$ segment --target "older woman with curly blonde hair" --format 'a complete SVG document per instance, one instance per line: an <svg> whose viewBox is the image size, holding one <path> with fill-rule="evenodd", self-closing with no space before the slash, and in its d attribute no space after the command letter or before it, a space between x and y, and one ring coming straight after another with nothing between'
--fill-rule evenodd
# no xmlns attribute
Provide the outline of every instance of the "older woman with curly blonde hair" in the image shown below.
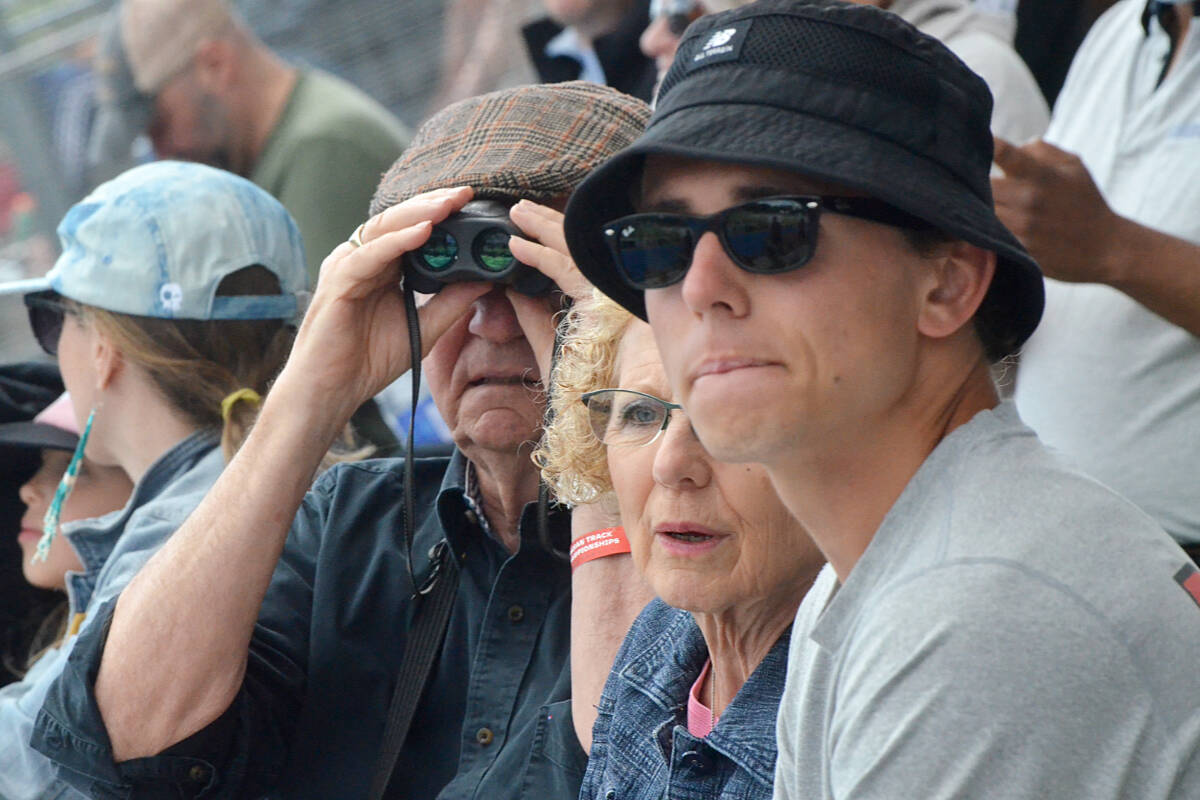
<svg viewBox="0 0 1200 800"><path fill-rule="evenodd" d="M614 494L635 566L657 597L640 614L621 647L601 696L581 798L654 798L676 794L672 787L685 782L697 797L771 798L775 755L775 718L785 679L788 634L796 609L824 561L817 548L781 503L761 466L717 463L704 450L671 394L649 326L597 292L570 310L551 397L553 419L535 456L558 499L569 503L594 504Z"/></svg>

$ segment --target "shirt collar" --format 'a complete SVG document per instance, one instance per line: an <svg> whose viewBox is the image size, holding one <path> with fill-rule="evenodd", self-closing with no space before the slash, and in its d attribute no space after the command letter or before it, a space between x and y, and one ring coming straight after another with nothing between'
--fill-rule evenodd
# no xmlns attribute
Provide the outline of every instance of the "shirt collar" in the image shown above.
<svg viewBox="0 0 1200 800"><path fill-rule="evenodd" d="M159 496L176 479L193 468L219 446L219 435L212 431L202 430L189 436L170 449L152 464L135 487L128 502L122 509L97 518L64 523L60 531L68 540L79 557L84 569L81 573L73 573L79 600L84 606L83 595L88 593L98 573L108 560L134 512ZM83 610L73 604L72 611Z"/></svg>
<svg viewBox="0 0 1200 800"><path fill-rule="evenodd" d="M579 62L581 66L579 79L600 84L607 83L604 69L594 48L590 45L583 42L574 28L568 26L547 42L543 52L548 58L567 57Z"/></svg>
<svg viewBox="0 0 1200 800"><path fill-rule="evenodd" d="M490 539L500 545L500 540L490 532L478 483L476 467L456 448L447 467L438 496L438 516L442 528L451 538L451 545L461 551L460 543L452 538L466 528L478 528L487 533ZM540 551L550 557L555 557L540 541L537 517L538 504L535 500L525 505L518 524L522 551ZM570 542L570 513L562 507L551 502L548 523L551 547L565 551ZM468 524L464 526L461 521L464 517Z"/></svg>
<svg viewBox="0 0 1200 800"><path fill-rule="evenodd" d="M746 736L745 732L761 728L764 719L773 721L777 715L786 677L790 629L781 636L718 719L716 727L705 740L711 748L731 759L765 785L772 785L777 755L773 722L767 737ZM673 713L684 707L691 688L708 658L708 649L698 626L689 611L675 610L674 618L646 649L631 656L619 676L666 711Z"/></svg>
<svg viewBox="0 0 1200 800"><path fill-rule="evenodd" d="M1013 400L1008 398L992 409L981 411L941 440L912 477L879 526L863 554L843 582L838 584L832 567L826 564L804 602L828 600L811 630L810 638L827 652L838 651L860 622L860 613L886 584L907 579L910 569L920 568L921 550L942 551L950 529L939 509L952 509L954 488L947 476L957 476L986 443L1037 436L1020 419ZM831 596L829 580L836 586L836 593ZM936 526L930 519L942 520Z"/></svg>
<svg viewBox="0 0 1200 800"><path fill-rule="evenodd" d="M1142 25L1145 33L1149 36L1151 19L1157 18L1162 26L1162 19L1164 14L1171 13L1174 3L1166 2L1162 0L1148 0L1141 19ZM1200 17L1200 2L1192 2L1193 17Z"/></svg>
<svg viewBox="0 0 1200 800"><path fill-rule="evenodd" d="M484 503L477 476L477 470L472 462L467 461L465 468L463 498L468 508L468 520L478 524L480 528L492 538L496 538L489 524L484 507Z"/></svg>
<svg viewBox="0 0 1200 800"><path fill-rule="evenodd" d="M578 60L581 47L577 33L573 27L565 27L546 43L544 50L545 55L552 58L557 57L570 57Z"/></svg>

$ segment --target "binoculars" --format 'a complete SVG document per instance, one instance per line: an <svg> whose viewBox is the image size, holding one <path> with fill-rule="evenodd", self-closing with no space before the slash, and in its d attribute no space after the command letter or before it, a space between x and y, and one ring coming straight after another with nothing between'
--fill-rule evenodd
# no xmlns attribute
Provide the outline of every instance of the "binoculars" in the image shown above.
<svg viewBox="0 0 1200 800"><path fill-rule="evenodd" d="M524 235L509 219L509 205L493 200L476 200L468 203L459 211L434 227L427 242L418 249L405 255L405 281L414 291L428 294L437 293L446 283L480 281L507 285L526 295L537 296L549 293L555 286L552 280L540 272L516 260L508 246L509 235Z"/></svg>

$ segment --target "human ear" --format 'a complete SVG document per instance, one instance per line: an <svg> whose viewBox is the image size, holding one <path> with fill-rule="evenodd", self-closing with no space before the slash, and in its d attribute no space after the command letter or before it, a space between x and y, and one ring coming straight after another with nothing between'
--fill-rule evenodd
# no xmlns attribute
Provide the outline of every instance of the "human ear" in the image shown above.
<svg viewBox="0 0 1200 800"><path fill-rule="evenodd" d="M103 332L94 329L91 352L98 390L108 389L123 371L125 366L122 353Z"/></svg>
<svg viewBox="0 0 1200 800"><path fill-rule="evenodd" d="M954 241L939 247L937 253L926 261L930 274L930 285L923 297L918 322L919 333L931 338L945 339L970 323L990 286L996 267L996 254L962 241Z"/></svg>
<svg viewBox="0 0 1200 800"><path fill-rule="evenodd" d="M233 82L235 75L234 63L235 57L231 43L223 38L209 38L201 41L197 47L193 62L196 80L201 89L214 94L223 94Z"/></svg>

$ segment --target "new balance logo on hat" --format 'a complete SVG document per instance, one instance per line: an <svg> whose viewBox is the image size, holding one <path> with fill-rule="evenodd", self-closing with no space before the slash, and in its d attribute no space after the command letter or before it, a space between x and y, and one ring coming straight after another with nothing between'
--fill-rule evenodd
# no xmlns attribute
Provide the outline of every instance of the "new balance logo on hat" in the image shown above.
<svg viewBox="0 0 1200 800"><path fill-rule="evenodd" d="M752 20L745 20L736 24L713 32L701 47L699 51L694 54L689 65L689 70L715 63L737 59L746 35L751 25Z"/></svg>
<svg viewBox="0 0 1200 800"><path fill-rule="evenodd" d="M727 28L713 34L704 46L704 50L707 51L713 48L726 45L733 37L737 32L735 28Z"/></svg>

